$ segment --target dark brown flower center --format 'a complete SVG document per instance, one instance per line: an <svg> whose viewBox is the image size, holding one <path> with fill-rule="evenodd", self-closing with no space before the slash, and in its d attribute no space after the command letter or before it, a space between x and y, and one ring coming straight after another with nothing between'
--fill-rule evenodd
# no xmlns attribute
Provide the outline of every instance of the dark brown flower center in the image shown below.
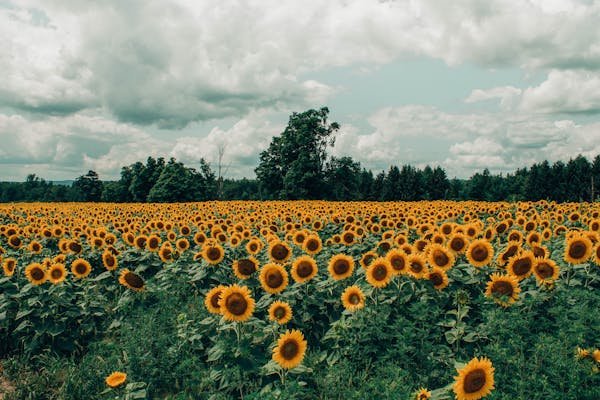
<svg viewBox="0 0 600 400"><path fill-rule="evenodd" d="M87 271L87 266L82 262L80 262L76 264L74 269L75 269L76 272L81 275L86 273Z"/></svg>
<svg viewBox="0 0 600 400"><path fill-rule="evenodd" d="M432 257L435 264L440 267L446 266L449 262L450 260L448 256L444 251L437 249L433 251L433 257Z"/></svg>
<svg viewBox="0 0 600 400"><path fill-rule="evenodd" d="M367 254L369 255L364 256L363 261L366 266L370 265L370 264L374 259L375 257L371 254Z"/></svg>
<svg viewBox="0 0 600 400"><path fill-rule="evenodd" d="M397 255L390 257L390 263L393 268L398 271L400 271L404 270L405 266L405 261L404 257Z"/></svg>
<svg viewBox="0 0 600 400"><path fill-rule="evenodd" d="M501 295L508 296L508 297L512 296L514 289L511 283L506 281L497 281L493 283L491 291L494 293L497 293Z"/></svg>
<svg viewBox="0 0 600 400"><path fill-rule="evenodd" d="M528 257L524 257L526 258L520 258L514 261L513 265L513 269L514 273L518 276L522 276L527 274L531 269L532 266L531 261Z"/></svg>
<svg viewBox="0 0 600 400"><path fill-rule="evenodd" d="M63 271L59 268L55 268L51 270L51 278L54 279L60 279L63 275Z"/></svg>
<svg viewBox="0 0 600 400"><path fill-rule="evenodd" d="M441 274L437 272L433 272L435 273L430 274L429 279L434 285L434 286L438 286L444 283L443 278Z"/></svg>
<svg viewBox="0 0 600 400"><path fill-rule="evenodd" d="M306 246L307 250L311 251L315 251L318 249L319 245L318 241L314 239L309 239L306 244Z"/></svg>
<svg viewBox="0 0 600 400"><path fill-rule="evenodd" d="M284 307L280 306L278 306L274 311L274 316L278 319L283 319L286 315L286 310Z"/></svg>
<svg viewBox="0 0 600 400"><path fill-rule="evenodd" d="M105 257L105 262L108 267L111 267L115 265L115 260L113 256L109 254L108 253Z"/></svg>
<svg viewBox="0 0 600 400"><path fill-rule="evenodd" d="M412 271L415 273L420 273L423 269L424 268L422 264L420 262L414 261L410 263L411 272Z"/></svg>
<svg viewBox="0 0 600 400"><path fill-rule="evenodd" d="M380 264L379 264L372 266L372 275L375 280L380 281L384 281L387 276L387 269L384 265Z"/></svg>
<svg viewBox="0 0 600 400"><path fill-rule="evenodd" d="M248 259L243 259L238 261L238 269L239 273L246 276L250 275L256 271L256 266L254 262Z"/></svg>
<svg viewBox="0 0 600 400"><path fill-rule="evenodd" d="M450 243L450 248L455 251L460 251L464 248L465 244L465 240L459 237L455 237L457 238L453 238Z"/></svg>
<svg viewBox="0 0 600 400"><path fill-rule="evenodd" d="M354 239L354 235L350 232L343 234L343 241L346 243L352 243Z"/></svg>
<svg viewBox="0 0 600 400"><path fill-rule="evenodd" d="M299 345L295 339L290 339L285 342L281 347L281 354L285 360L291 360L296 357L299 352L300 348Z"/></svg>
<svg viewBox="0 0 600 400"><path fill-rule="evenodd" d="M144 286L144 282L142 278L138 275L134 273L130 272L129 272L125 274L124 279L127 284L132 287L136 289L140 289Z"/></svg>
<svg viewBox="0 0 600 400"><path fill-rule="evenodd" d="M308 277L312 274L314 269L312 264L310 262L306 261L301 261L298 265L296 269L296 272L299 277L304 278Z"/></svg>
<svg viewBox="0 0 600 400"><path fill-rule="evenodd" d="M539 276L543 279L544 279L548 278L552 276L554 272L554 268L548 263L543 261L540 261L535 268L536 271Z"/></svg>
<svg viewBox="0 0 600 400"><path fill-rule="evenodd" d="M221 251L216 247L212 247L208 249L206 254L208 259L214 261L218 260L221 256Z"/></svg>
<svg viewBox="0 0 600 400"><path fill-rule="evenodd" d="M210 300L211 305L215 308L220 308L219 304L219 300L221 296L222 290L220 290L213 294Z"/></svg>
<svg viewBox="0 0 600 400"><path fill-rule="evenodd" d="M79 253L82 251L82 247L79 243L75 242L70 242L68 246L69 250L75 253Z"/></svg>
<svg viewBox="0 0 600 400"><path fill-rule="evenodd" d="M272 249L271 252L272 257L276 260L285 260L289 253L289 249L288 251L287 247L282 244L275 244Z"/></svg>
<svg viewBox="0 0 600 400"><path fill-rule="evenodd" d="M13 272L16 264L14 260L9 260L6 262L6 266L9 272Z"/></svg>
<svg viewBox="0 0 600 400"><path fill-rule="evenodd" d="M514 245L512 245L503 253L502 257L501 257L503 261L508 261L511 257L515 255L518 249L518 246Z"/></svg>
<svg viewBox="0 0 600 400"><path fill-rule="evenodd" d="M348 261L344 259L340 259L335 261L333 267L334 272L339 275L341 275L347 273L350 268Z"/></svg>
<svg viewBox="0 0 600 400"><path fill-rule="evenodd" d="M477 369L468 373L465 377L463 386L464 392L468 394L477 392L483 388L486 382L486 377L485 372L481 369Z"/></svg>
<svg viewBox="0 0 600 400"><path fill-rule="evenodd" d="M36 267L31 270L31 276L33 280L38 281L43 279L44 277L44 272L41 268L37 267Z"/></svg>
<svg viewBox="0 0 600 400"><path fill-rule="evenodd" d="M480 244L476 244L473 248L471 252L471 255L473 259L477 262L483 262L488 256L489 255L488 250L484 245Z"/></svg>
<svg viewBox="0 0 600 400"><path fill-rule="evenodd" d="M348 302L353 305L356 305L360 303L360 296L356 293L351 293L348 298Z"/></svg>
<svg viewBox="0 0 600 400"><path fill-rule="evenodd" d="M266 285L273 289L281 287L284 281L284 278L280 271L276 270L271 270L266 273Z"/></svg>
<svg viewBox="0 0 600 400"><path fill-rule="evenodd" d="M584 257L587 250L587 246L586 245L583 241L577 240L570 244L568 253L570 257L576 260L578 260Z"/></svg>
<svg viewBox="0 0 600 400"><path fill-rule="evenodd" d="M236 315L236 316L243 315L248 308L248 304L245 298L242 294L238 293L232 293L227 297L225 302L226 308L230 313Z"/></svg>
<svg viewBox="0 0 600 400"><path fill-rule="evenodd" d="M147 244L150 249L154 249L158 248L159 244L159 241L157 237L151 237L148 242L148 244Z"/></svg>

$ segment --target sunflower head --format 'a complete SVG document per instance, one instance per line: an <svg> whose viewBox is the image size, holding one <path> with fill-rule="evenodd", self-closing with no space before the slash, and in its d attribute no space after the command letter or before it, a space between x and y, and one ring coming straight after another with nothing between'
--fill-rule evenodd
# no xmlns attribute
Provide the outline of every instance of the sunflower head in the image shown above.
<svg viewBox="0 0 600 400"><path fill-rule="evenodd" d="M428 259L429 263L432 267L436 267L440 268L444 270L449 270L455 263L455 257L452 251L451 251L446 247L439 244L434 244L429 247L428 255Z"/></svg>
<svg viewBox="0 0 600 400"><path fill-rule="evenodd" d="M407 262L408 256L402 250L398 249L392 249L386 254L385 258L389 263L391 267L394 274L407 273ZM369 265L373 262L371 261Z"/></svg>
<svg viewBox="0 0 600 400"><path fill-rule="evenodd" d="M471 265L477 267L481 267L486 265L490 263L494 255L494 251L492 245L485 239L477 239L470 243L466 252L467 259Z"/></svg>
<svg viewBox="0 0 600 400"><path fill-rule="evenodd" d="M48 275L47 277L47 272L41 264L37 263L33 263L28 265L25 269L25 274L28 280L35 285L40 285L47 281Z"/></svg>
<svg viewBox="0 0 600 400"><path fill-rule="evenodd" d="M221 313L227 321L234 321L243 322L250 318L254 311L255 302L250 293L249 289L245 286L239 286L236 284L226 287L222 290L221 295L218 301Z"/></svg>
<svg viewBox="0 0 600 400"><path fill-rule="evenodd" d="M417 254L412 254L408 256L408 270L409 274L418 279L422 278L427 271L428 270L425 258L421 254L415 253Z"/></svg>
<svg viewBox="0 0 600 400"><path fill-rule="evenodd" d="M80 279L86 277L90 274L92 268L89 262L82 258L78 258L71 263L71 270L73 274L76 278Z"/></svg>
<svg viewBox="0 0 600 400"><path fill-rule="evenodd" d="M552 282L557 280L560 272L558 266L556 262L550 259L546 258L536 258L534 263L533 272L537 280L540 284L548 282Z"/></svg>
<svg viewBox="0 0 600 400"><path fill-rule="evenodd" d="M358 310L364 307L365 301L365 296L360 287L354 285L346 288L341 297L342 303L345 309L352 311Z"/></svg>
<svg viewBox="0 0 600 400"><path fill-rule="evenodd" d="M280 293L287 287L289 280L288 274L284 267L278 264L270 263L263 266L260 271L259 279L264 290L271 294L275 294Z"/></svg>
<svg viewBox="0 0 600 400"><path fill-rule="evenodd" d="M118 262L115 256L110 250L107 250L103 252L102 256L102 260L103 264L107 270L113 270L117 268L118 264Z"/></svg>
<svg viewBox="0 0 600 400"><path fill-rule="evenodd" d="M269 316L269 320L274 321L281 325L285 324L291 320L292 316L292 311L291 307L287 302L279 301L275 301L270 305L268 312Z"/></svg>
<svg viewBox="0 0 600 400"><path fill-rule="evenodd" d="M121 272L119 279L119 283L127 287L132 290L137 291L143 291L145 288L145 284L143 278L139 275L124 268Z"/></svg>
<svg viewBox="0 0 600 400"><path fill-rule="evenodd" d="M273 350L273 360L279 364L282 368L291 369L299 365L302 361L306 352L307 344L302 333L295 329L291 331L286 330L286 332L280 335L277 345Z"/></svg>
<svg viewBox="0 0 600 400"><path fill-rule="evenodd" d="M270 243L269 246L268 253L269 257L273 262L282 264L286 262L292 256L292 251L289 245L285 242L277 240Z"/></svg>
<svg viewBox="0 0 600 400"><path fill-rule="evenodd" d="M491 280L488 282L485 296L493 298L496 302L505 307L507 307L515 302L519 297L520 289L518 285L518 280L516 277L509 275L502 275L494 273L490 276Z"/></svg>
<svg viewBox="0 0 600 400"><path fill-rule="evenodd" d="M309 281L315 277L318 271L317 263L313 258L307 255L305 255L295 259L292 264L291 273L293 280L298 283L304 283Z"/></svg>
<svg viewBox="0 0 600 400"><path fill-rule="evenodd" d="M369 267L366 272L366 278L369 283L374 287L381 288L387 286L391 280L393 274L393 270L389 262L386 258L380 257L373 261Z"/></svg>
<svg viewBox="0 0 600 400"><path fill-rule="evenodd" d="M342 254L338 254L331 257L328 264L328 271L331 277L335 280L339 280L347 278L353 274L354 268L354 259L350 256Z"/></svg>
<svg viewBox="0 0 600 400"><path fill-rule="evenodd" d="M257 259L251 256L250 257L237 260L233 263L233 269L236 276L240 279L248 279L252 274L258 270L259 263Z"/></svg>
<svg viewBox="0 0 600 400"><path fill-rule="evenodd" d="M456 396L457 400L473 400L480 399L490 394L494 387L494 369L490 360L483 356L481 359L475 358L458 371L458 375L454 379L453 390Z"/></svg>
<svg viewBox="0 0 600 400"><path fill-rule="evenodd" d="M425 279L426 279L432 282L436 290L441 290L449 285L449 280L445 270L441 268L437 267L433 267L432 269L428 271L425 275Z"/></svg>
<svg viewBox="0 0 600 400"><path fill-rule="evenodd" d="M2 265L5 276L11 276L13 275L17 265L17 260L14 258L7 258L3 260Z"/></svg>
<svg viewBox="0 0 600 400"><path fill-rule="evenodd" d="M221 310L219 303L220 298L222 293L226 286L220 285L208 291L205 300L205 304L208 311L214 314L220 314Z"/></svg>
<svg viewBox="0 0 600 400"><path fill-rule="evenodd" d="M368 251L364 253L363 254L359 262L362 268L366 270L370 266L371 262L377 258L378 258L378 254L376 252L372 251Z"/></svg>
<svg viewBox="0 0 600 400"><path fill-rule="evenodd" d="M318 254L322 249L322 242L319 236L315 234L307 237L303 242L302 247L304 251L308 254L313 255Z"/></svg>
<svg viewBox="0 0 600 400"><path fill-rule="evenodd" d="M583 235L575 235L567 240L565 248L564 257L565 261L572 264L579 264L583 263L589 259L592 253L592 248L593 246L591 240L587 237Z"/></svg>
<svg viewBox="0 0 600 400"><path fill-rule="evenodd" d="M510 259L507 268L508 273L520 280L524 279L531 275L533 271L533 267L535 263L535 258L532 251L528 250L529 251L523 251L519 253Z"/></svg>
<svg viewBox="0 0 600 400"><path fill-rule="evenodd" d="M54 264L49 268L47 272L48 280L53 284L58 284L64 281L66 277L67 273L67 271L65 265L61 263L57 263L55 264Z"/></svg>

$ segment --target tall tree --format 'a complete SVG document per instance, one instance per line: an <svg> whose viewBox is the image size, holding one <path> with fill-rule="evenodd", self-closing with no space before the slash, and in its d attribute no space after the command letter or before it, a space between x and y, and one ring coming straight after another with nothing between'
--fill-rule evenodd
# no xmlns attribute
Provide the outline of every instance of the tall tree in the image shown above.
<svg viewBox="0 0 600 400"><path fill-rule="evenodd" d="M99 178L97 173L93 170L89 170L87 174L81 176L76 179L72 186L75 192L76 199L81 201L96 202L101 200L101 197L103 185Z"/></svg>
<svg viewBox="0 0 600 400"><path fill-rule="evenodd" d="M359 184L361 168L359 162L356 162L350 157L345 156L340 158L332 157L328 163L326 170L327 198L334 200L352 200L359 198Z"/></svg>
<svg viewBox="0 0 600 400"><path fill-rule="evenodd" d="M272 139L268 149L260 153L260 162L255 171L259 182L266 195L270 198L301 199L314 199L321 198L325 187L325 166L327 158L327 147L334 144L333 134L340 128L337 122L327 123L329 111L326 106L318 110L311 109L302 113L293 113L290 117L287 127L281 135Z"/></svg>

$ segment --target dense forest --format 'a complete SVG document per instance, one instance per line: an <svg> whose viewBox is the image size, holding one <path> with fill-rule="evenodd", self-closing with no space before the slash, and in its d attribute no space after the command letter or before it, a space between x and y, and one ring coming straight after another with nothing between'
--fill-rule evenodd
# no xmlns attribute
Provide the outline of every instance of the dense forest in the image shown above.
<svg viewBox="0 0 600 400"><path fill-rule="evenodd" d="M119 181L102 181L94 170L76 178L70 186L54 184L31 173L24 182L0 182L0 202L30 201L53 202L73 201L142 202L184 202L214 200L319 199L331 200L406 201L447 199L460 200L515 201L519 200L594 201L597 197L594 187L600 180L600 154L591 161L580 155L565 162L559 161L552 164L544 161L508 174L492 174L486 169L466 179L449 179L445 171L439 166L419 168L409 165L393 165L386 171L374 172L366 169L350 157L331 157L326 149L334 145L335 132L339 130L339 123L327 121L329 110L325 107L318 110L312 109L302 113L293 113L286 128L280 135L273 138L268 148L261 153L255 179L229 179L218 176L204 159L199 160L199 169L188 167L173 158L168 159L148 157L145 164L141 161L122 167Z"/></svg>

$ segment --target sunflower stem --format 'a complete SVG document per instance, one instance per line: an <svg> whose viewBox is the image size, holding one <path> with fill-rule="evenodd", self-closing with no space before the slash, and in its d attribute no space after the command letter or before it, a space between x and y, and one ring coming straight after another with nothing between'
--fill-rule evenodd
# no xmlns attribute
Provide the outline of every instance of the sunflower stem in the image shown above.
<svg viewBox="0 0 600 400"><path fill-rule="evenodd" d="M572 263L568 263L567 276L566 287L570 286L570 282L573 268L573 264Z"/></svg>

